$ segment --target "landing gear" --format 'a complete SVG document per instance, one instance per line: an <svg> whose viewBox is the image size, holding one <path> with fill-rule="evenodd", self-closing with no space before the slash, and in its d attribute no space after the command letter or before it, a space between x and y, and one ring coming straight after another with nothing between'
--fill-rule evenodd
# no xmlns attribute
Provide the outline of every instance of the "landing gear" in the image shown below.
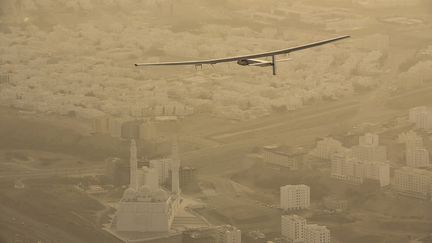
<svg viewBox="0 0 432 243"><path fill-rule="evenodd" d="M271 63L273 71L273 75L276 75L276 63L275 56L272 56L272 65Z"/></svg>

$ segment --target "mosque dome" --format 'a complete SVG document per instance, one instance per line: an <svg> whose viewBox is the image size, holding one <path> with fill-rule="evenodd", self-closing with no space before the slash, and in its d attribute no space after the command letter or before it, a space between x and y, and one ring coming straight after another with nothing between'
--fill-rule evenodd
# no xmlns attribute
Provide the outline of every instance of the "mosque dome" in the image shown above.
<svg viewBox="0 0 432 243"><path fill-rule="evenodd" d="M139 195L142 196L151 196L152 190L148 185L144 185L140 187L138 191Z"/></svg>
<svg viewBox="0 0 432 243"><path fill-rule="evenodd" d="M131 200L135 199L137 195L137 191L133 188L129 187L129 188L125 190L123 195L123 199L127 200Z"/></svg>
<svg viewBox="0 0 432 243"><path fill-rule="evenodd" d="M161 189L158 189L153 192L153 199L157 201L166 201L168 198L168 194L165 190Z"/></svg>

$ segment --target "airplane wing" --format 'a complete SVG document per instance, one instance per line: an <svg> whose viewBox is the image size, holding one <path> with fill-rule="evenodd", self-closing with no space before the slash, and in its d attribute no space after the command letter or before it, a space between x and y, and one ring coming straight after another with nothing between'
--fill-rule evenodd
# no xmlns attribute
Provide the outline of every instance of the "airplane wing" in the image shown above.
<svg viewBox="0 0 432 243"><path fill-rule="evenodd" d="M199 65L210 64L210 65L219 63L228 62L232 62L245 59L259 58L273 56L282 54L286 54L323 45L344 39L351 37L347 35L325 40L311 43L304 45L273 51L248 55L223 58L216 59L198 60L193 61L171 62L147 63L136 63L135 66L168 66L189 65Z"/></svg>

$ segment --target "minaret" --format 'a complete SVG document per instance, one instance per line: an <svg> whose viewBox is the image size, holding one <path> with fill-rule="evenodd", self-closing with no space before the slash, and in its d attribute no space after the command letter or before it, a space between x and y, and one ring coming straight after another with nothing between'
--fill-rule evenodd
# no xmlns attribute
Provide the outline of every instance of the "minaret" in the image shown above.
<svg viewBox="0 0 432 243"><path fill-rule="evenodd" d="M137 156L137 149L136 142L133 138L131 141L130 150L130 188L137 190L138 185L137 174L138 167Z"/></svg>
<svg viewBox="0 0 432 243"><path fill-rule="evenodd" d="M171 168L171 191L179 195L180 191L179 175L180 163L178 147L178 143L177 139L173 139L172 144L172 152L171 157L172 161Z"/></svg>

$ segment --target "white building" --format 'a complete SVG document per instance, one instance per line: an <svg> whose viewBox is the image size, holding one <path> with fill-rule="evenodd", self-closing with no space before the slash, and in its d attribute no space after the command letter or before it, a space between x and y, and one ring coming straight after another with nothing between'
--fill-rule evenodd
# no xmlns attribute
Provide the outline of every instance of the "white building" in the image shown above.
<svg viewBox="0 0 432 243"><path fill-rule="evenodd" d="M358 159L343 153L337 153L332 156L331 161L331 177L335 179L342 180L352 184L363 184L363 168L360 163Z"/></svg>
<svg viewBox="0 0 432 243"><path fill-rule="evenodd" d="M409 121L413 123L415 123L416 127L421 129L430 130L432 129L432 110L430 107L422 106L418 106L420 107L415 107L410 109L409 112Z"/></svg>
<svg viewBox="0 0 432 243"><path fill-rule="evenodd" d="M396 170L394 174L393 185L392 183L394 189L401 194L422 199L426 199L430 198L431 193L432 181L432 172L422 169L413 168L409 167L403 167Z"/></svg>
<svg viewBox="0 0 432 243"><path fill-rule="evenodd" d="M314 224L309 224L305 226L305 243L330 243L331 241L330 231L328 230L326 226L322 226Z"/></svg>
<svg viewBox="0 0 432 243"><path fill-rule="evenodd" d="M313 154L318 157L324 159L330 159L333 154L338 152L342 152L346 149L342 146L342 143L332 138L327 137L317 142L316 148L312 151Z"/></svg>
<svg viewBox="0 0 432 243"><path fill-rule="evenodd" d="M373 161L379 161L383 162L387 161L387 151L385 146L380 146L379 143L379 136L376 134L367 133L363 136L359 136L359 145L355 146L352 147L351 151L353 156L357 158L362 161L372 162Z"/></svg>
<svg viewBox="0 0 432 243"><path fill-rule="evenodd" d="M422 148L424 147L423 142L423 138L413 131L407 131L409 132L399 134L398 138L398 142L403 143L405 143L406 149L407 150L413 148Z"/></svg>
<svg viewBox="0 0 432 243"><path fill-rule="evenodd" d="M409 121L413 123L416 123L417 119L419 114L427 112L430 110L427 106L417 106L419 107L414 107L409 110Z"/></svg>
<svg viewBox="0 0 432 243"><path fill-rule="evenodd" d="M352 151L352 155L362 161L372 162L373 161L380 161L384 162L387 161L387 151L385 146L363 146L359 145L357 146L353 146L351 150Z"/></svg>
<svg viewBox="0 0 432 243"><path fill-rule="evenodd" d="M384 162L363 162L363 178L366 179L370 179L378 181L381 187L385 186L390 185L391 181L390 180L390 166L388 163Z"/></svg>
<svg viewBox="0 0 432 243"><path fill-rule="evenodd" d="M429 152L427 149L423 148L410 148L406 150L406 162L407 166L412 167L418 168L419 167L430 167L431 165L430 163Z"/></svg>
<svg viewBox="0 0 432 243"><path fill-rule="evenodd" d="M230 225L225 225L217 228L216 233L216 243L241 243L241 231L235 227Z"/></svg>
<svg viewBox="0 0 432 243"><path fill-rule="evenodd" d="M430 162L430 158L429 151L424 147L423 142L423 137L419 136L416 132L412 131L407 131L409 132L399 134L398 138L398 142L405 143L405 157L407 166L416 168L421 167L427 167L431 166Z"/></svg>
<svg viewBox="0 0 432 243"><path fill-rule="evenodd" d="M295 210L309 208L310 204L310 187L306 185L287 185L280 188L280 204L282 209L287 210Z"/></svg>
<svg viewBox="0 0 432 243"><path fill-rule="evenodd" d="M305 238L305 233L306 219L300 216L296 215L283 215L281 218L281 233L284 238L289 242L295 243L300 242L304 242Z"/></svg>
<svg viewBox="0 0 432 243"><path fill-rule="evenodd" d="M263 149L263 155L264 163L269 166L279 168L286 168L292 170L297 170L303 160L303 155L305 154L304 150L300 148L290 149L287 151L282 151L280 147L276 146L265 146Z"/></svg>

